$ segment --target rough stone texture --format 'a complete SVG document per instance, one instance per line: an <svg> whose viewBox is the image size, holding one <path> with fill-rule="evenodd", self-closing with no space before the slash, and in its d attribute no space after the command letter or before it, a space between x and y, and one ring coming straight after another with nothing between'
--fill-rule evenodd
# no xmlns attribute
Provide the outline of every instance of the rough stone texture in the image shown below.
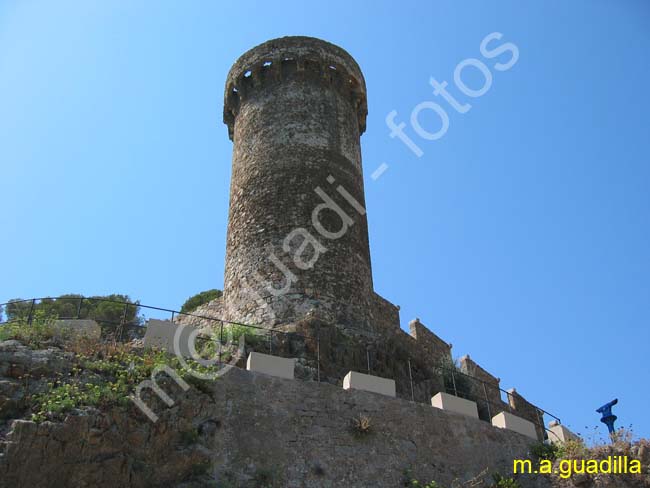
<svg viewBox="0 0 650 488"><path fill-rule="evenodd" d="M288 350L283 350L283 343L274 343L272 350L285 356L292 354L296 357L306 357L315 374L317 348L316 337L320 340L320 371L321 379L340 386L345 375L350 371L357 371L395 380L397 397L412 399L429 405L432 395L444 389L443 377L432 368L435 359L410 336L399 329L389 336L372 339L350 335L349 330L340 328L314 318L307 318L283 329L297 332L301 337L284 341L287 346L293 346ZM411 376L413 380L413 393L411 389ZM282 336L278 336L278 341L283 340ZM409 374L409 361L412 367Z"/></svg>
<svg viewBox="0 0 650 488"><path fill-rule="evenodd" d="M155 425L131 408L129 412L118 409L81 416L69 415L64 423L14 421L4 443L0 463L0 486L64 486L68 487L175 486L193 479L203 481L205 487L209 478L232 482L230 486L325 487L333 486L395 488L403 482L403 471L410 468L417 479L435 479L448 485L453 478L468 479L487 467L505 473L511 470L511 459L517 456L528 456L530 439L515 433L495 428L485 422L418 404L361 391L345 391L335 386L286 380L235 369L217 381L185 392L172 384L164 387L177 402L172 408L164 408L160 401L154 406L161 419ZM371 423L370 433L363 435L355 434L350 425L352 418L359 415L369 416Z"/></svg>
<svg viewBox="0 0 650 488"><path fill-rule="evenodd" d="M410 323L411 334L407 334L401 328L384 328L381 334L371 335L367 333L357 334L355 330L325 322L308 313L304 319L294 323L278 326L278 333L273 336L272 347L273 353L281 356L298 358L296 373L298 378L315 380L317 376L317 337L320 337L320 380L341 386L344 375L353 370L395 380L398 397L428 404L433 396L440 392L454 393L449 380L438 368L441 364L449 366L451 358L451 346L428 329L417 319ZM470 377L464 382L465 389L459 395L476 402L480 418L490 423L493 416L503 411L508 411L537 424L543 421L543 417L538 417L534 406L519 395L516 403L509 404L502 401L499 380L477 364L468 355L460 359L460 370ZM196 313L205 316L215 316L219 309L219 303L210 311L210 304ZM202 319L189 316L196 325L211 325ZM398 308L384 301L387 309L398 315ZM543 428L540 424L537 429L541 440L544 435ZM268 347L265 343L260 352L268 352ZM182 324L190 323L183 317ZM489 406L485 403L487 394Z"/></svg>
<svg viewBox="0 0 650 488"><path fill-rule="evenodd" d="M54 331L62 337L83 337L95 340L99 340L101 333L101 328L95 320L87 319L64 319L60 320L55 320L52 326Z"/></svg>
<svg viewBox="0 0 650 488"><path fill-rule="evenodd" d="M67 374L71 368L70 354L57 349L37 350L32 350L15 340L0 341L0 421L17 416L24 409L29 396L44 390L49 377L58 374Z"/></svg>
<svg viewBox="0 0 650 488"><path fill-rule="evenodd" d="M224 119L234 144L224 287L224 309L227 320L270 325L292 322L313 311L326 320L361 330L371 330L377 327L370 321L374 300L367 226L365 203L361 162L360 137L364 130L367 111L365 81L357 63L346 51L327 42L307 37L287 37L269 41L248 51L233 65L227 78L224 105ZM307 264L302 266L294 260L297 255ZM333 203L326 208L322 205L328 197ZM317 188L326 193L325 198L316 193ZM285 289L277 295L270 288Z"/></svg>
<svg viewBox="0 0 650 488"><path fill-rule="evenodd" d="M215 328L219 326L220 320L224 319L225 314L223 308L223 297L219 297L205 304L198 307L189 314L180 314L175 316L174 322L184 325L188 325L195 326L199 328Z"/></svg>
<svg viewBox="0 0 650 488"><path fill-rule="evenodd" d="M540 424L539 419L543 417L543 413L538 410L536 406L527 401L524 397L517 392L515 388L513 388L508 390L508 399L510 407L516 411L517 415L533 423L535 426L539 441L545 439L546 435L544 428Z"/></svg>
<svg viewBox="0 0 650 488"><path fill-rule="evenodd" d="M393 304L376 293L372 293L373 304L370 317L374 327L381 335L390 336L399 330L401 333L400 322L399 307Z"/></svg>
<svg viewBox="0 0 650 488"><path fill-rule="evenodd" d="M320 358L320 380L341 386L345 375L350 371L357 371L395 380L397 397L430 404L431 398L439 392L455 393L450 383L437 367L442 359L449 359L448 345L426 330L420 332L419 338L430 338L447 347L433 350L428 340L419 340L399 329L388 335L375 338L351 335L349 330L332 325L313 317L308 317L296 323L283 326L280 330L286 334L276 333L273 337L272 352L280 356L298 358L296 373L298 378L315 380L317 376L317 353ZM519 410L502 401L498 387L498 380L467 358L463 358L461 369L466 372L469 365L477 379L466 378L465 384L470 391L463 391L462 396L477 403L481 419L490 422L492 417L503 410L535 422L544 420L533 417L533 412L522 401L516 405L524 410ZM491 400L490 408L486 408L485 399L486 390ZM492 377L492 382L483 390L483 381L487 382ZM317 336L321 350L317 350Z"/></svg>
<svg viewBox="0 0 650 488"><path fill-rule="evenodd" d="M417 318L409 323L410 334L427 353L433 358L447 359L450 363L452 359L451 352L451 345L441 339L422 324L418 318Z"/></svg>
<svg viewBox="0 0 650 488"><path fill-rule="evenodd" d="M64 373L68 372L71 366L71 353L65 353L60 350L55 348L40 350L33 350L25 346L20 342L16 340L8 340L0 342L0 377L19 378L27 374L33 378L37 378L55 373Z"/></svg>
<svg viewBox="0 0 650 488"><path fill-rule="evenodd" d="M473 395L478 398L485 398L486 396L489 403L489 413L486 405L482 402L478 402L479 412L481 418L488 419L503 411L508 409L508 405L502 401L500 387L500 378L495 377L480 366L467 355L460 359L460 367L461 371L470 376L480 381L470 384Z"/></svg>

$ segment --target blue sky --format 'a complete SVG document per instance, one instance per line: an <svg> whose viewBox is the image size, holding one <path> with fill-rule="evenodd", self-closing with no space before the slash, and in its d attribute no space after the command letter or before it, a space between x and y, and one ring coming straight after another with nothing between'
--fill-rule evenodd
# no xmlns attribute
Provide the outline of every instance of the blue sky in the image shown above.
<svg viewBox="0 0 650 488"><path fill-rule="evenodd" d="M268 39L285 35L313 35L345 47L359 62L368 84L369 124L362 143L374 278L377 291L400 307L403 328L415 316L452 345L455 357L467 354L529 399L561 417L565 424L582 433L599 424L595 408L617 396L620 425L632 424L636 435L650 436L648 380L650 335L650 180L649 95L650 4L644 1L436 2L174 2L170 1L42 2L4 0L0 6L0 301L73 292L88 294L126 293L148 305L178 308L186 298L202 290L222 286L231 153L232 147L221 119L223 87L228 68L242 52ZM450 118L447 134L435 141L420 139L409 122L412 108L425 101L440 103ZM454 67L470 57L484 62L493 78L490 89L477 99L463 95L454 83ZM509 53L490 60L481 55L480 42L493 31L504 34L494 45L511 42L519 49L519 61L507 71L496 71L495 63L508 61ZM389 133L384 119L392 110L424 152L420 159ZM429 78L449 82L448 91L473 107L462 115L433 93ZM463 71L463 81L474 90L484 79L471 67ZM423 111L419 122L433 132L441 123L432 111ZM383 162L389 167L376 182L369 176Z"/></svg>

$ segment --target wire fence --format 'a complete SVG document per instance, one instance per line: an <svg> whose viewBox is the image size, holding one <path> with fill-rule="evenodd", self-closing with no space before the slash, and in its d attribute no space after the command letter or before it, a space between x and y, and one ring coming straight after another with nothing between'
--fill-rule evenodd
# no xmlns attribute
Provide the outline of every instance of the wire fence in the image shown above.
<svg viewBox="0 0 650 488"><path fill-rule="evenodd" d="M0 322L0 326L19 321L32 326L35 319L47 314L47 308L56 302L57 319L93 319L101 325L103 338L118 341L130 340L143 337L146 330L145 317L138 313L144 309L161 318L177 322L187 317L212 325L213 333L210 340L218 343L217 354L219 363L231 358L227 339L245 335L246 352L262 352L277 356L296 359L296 377L301 380L330 383L341 386L343 378L350 370L395 380L397 396L414 402L430 404L432 397L440 391L475 402L480 419L488 422L501 411L524 417L534 423L540 440L546 437L545 415L560 423L558 417L528 402L514 393L502 389L495 383L489 382L463 372L449 359L433 366L428 362L411 356L407 351L387 348L373 342L344 341L319 329L308 334L267 327L257 324L245 324L208 316L112 299L77 296L9 301L0 305L11 320ZM244 357L234 365L244 367ZM110 305L108 310L101 304Z"/></svg>

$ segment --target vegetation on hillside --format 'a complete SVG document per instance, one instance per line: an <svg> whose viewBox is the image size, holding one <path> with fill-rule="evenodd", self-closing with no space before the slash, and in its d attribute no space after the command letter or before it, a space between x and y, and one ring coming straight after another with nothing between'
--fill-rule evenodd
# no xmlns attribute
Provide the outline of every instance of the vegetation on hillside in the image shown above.
<svg viewBox="0 0 650 488"><path fill-rule="evenodd" d="M210 290L203 291L187 299L181 308L180 313L190 313L197 309L198 307L207 303L222 296L222 290L212 289Z"/></svg>
<svg viewBox="0 0 650 488"><path fill-rule="evenodd" d="M32 349L37 349L45 347L50 344L54 337L55 333L52 323L56 317L47 316L42 310L34 312L31 326L26 319L18 318L0 326L0 341L14 339L19 341Z"/></svg>
<svg viewBox="0 0 650 488"><path fill-rule="evenodd" d="M152 372L162 366L169 366L183 379L201 389L204 382L191 372L203 374L215 372L219 366L203 365L191 359L181 362L178 357L153 349L145 349L134 344L115 341L104 341L80 337L61 337L60 332L53 327L52 319L46 317L43 310L38 310L31 324L19 319L0 327L0 341L14 339L32 349L47 349L47 356L67 365L63 371L52 371L46 382L41 378L37 380L27 372L15 378L24 384L23 403L27 414L33 421L62 420L68 412L91 407L129 406L129 398L141 382L151 379Z"/></svg>
<svg viewBox="0 0 650 488"><path fill-rule="evenodd" d="M18 298L9 301L5 308L6 321L26 320L31 312L32 316L38 313L40 317L63 318L76 318L93 319L100 323L111 324L118 324L122 322L132 324L139 324L143 321L139 314L139 301L133 301L128 295L116 294L83 298L80 294L67 294L56 298L45 298L32 304L32 300L24 301Z"/></svg>

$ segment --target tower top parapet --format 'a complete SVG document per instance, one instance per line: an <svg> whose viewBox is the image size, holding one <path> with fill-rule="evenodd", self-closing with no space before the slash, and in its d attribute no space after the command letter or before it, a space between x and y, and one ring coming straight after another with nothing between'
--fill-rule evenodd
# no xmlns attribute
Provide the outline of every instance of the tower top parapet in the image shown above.
<svg viewBox="0 0 650 488"><path fill-rule="evenodd" d="M233 139L235 119L239 111L240 103L250 97L262 87L279 83L292 79L301 79L328 84L350 99L356 109L360 135L364 132L366 127L367 103L365 80L357 63L345 50L333 44L316 38L303 36L290 36L267 41L247 51L234 63L228 74L225 88L223 121L228 126L229 138Z"/></svg>

